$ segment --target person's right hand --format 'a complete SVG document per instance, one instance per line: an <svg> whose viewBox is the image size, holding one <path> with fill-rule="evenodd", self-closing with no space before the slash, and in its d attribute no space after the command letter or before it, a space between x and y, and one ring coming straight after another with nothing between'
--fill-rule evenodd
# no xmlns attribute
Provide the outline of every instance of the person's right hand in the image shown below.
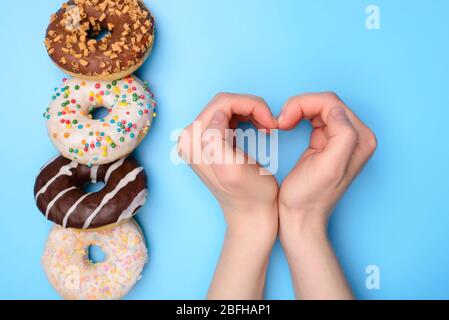
<svg viewBox="0 0 449 320"><path fill-rule="evenodd" d="M278 184L273 176L245 154L235 146L231 131L236 128L238 121L252 121L257 128L270 130L277 128L277 122L265 102L260 98L248 95L218 94L191 125L186 128L179 139L178 150L183 159L187 161L216 197L222 208L228 226L221 256L208 295L208 299L262 299L266 271L271 250L276 238L278 229L278 210L277 206ZM241 162L235 162L238 156Z"/></svg>
<svg viewBox="0 0 449 320"><path fill-rule="evenodd" d="M269 224L269 229L275 228L277 233L277 204L278 184L274 177L241 150L235 147L233 139L233 131L237 126L239 121L252 121L257 128L269 130L277 128L277 122L266 104L261 98L249 95L227 94L222 93L217 95L206 107L196 120L183 131L178 143L178 150L183 159L187 162L213 193L222 207L229 227L233 227L252 224L251 228L257 229L263 223ZM241 162L236 162L238 156ZM196 127L198 132L194 132Z"/></svg>

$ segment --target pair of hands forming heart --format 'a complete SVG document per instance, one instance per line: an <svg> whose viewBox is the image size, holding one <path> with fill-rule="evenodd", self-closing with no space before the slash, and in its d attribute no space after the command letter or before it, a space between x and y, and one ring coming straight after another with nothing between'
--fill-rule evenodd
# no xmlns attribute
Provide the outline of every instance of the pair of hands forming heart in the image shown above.
<svg viewBox="0 0 449 320"><path fill-rule="evenodd" d="M200 135L193 135L194 125L187 127L179 139L178 151L213 193L222 207L228 227L222 254L209 294L209 298L258 299L262 297L265 274L271 249L278 233L287 256L291 270L295 291L298 297L315 299L330 298L351 298L352 296L330 246L327 240L326 229L328 219L337 202L376 150L376 138L370 129L333 93L302 94L289 99L283 108L280 116L276 119L263 99L248 95L218 94L196 119L203 131ZM260 173L264 170L259 164L246 162L242 164L206 162L192 163L195 153L207 148L224 153L228 152L248 158L242 150L236 149L227 134L227 129L235 129L240 121L250 121L259 129L274 129L291 130L302 120L310 120L313 128L309 146L280 187L273 175ZM221 138L209 139L206 134L209 128L221 133Z"/></svg>

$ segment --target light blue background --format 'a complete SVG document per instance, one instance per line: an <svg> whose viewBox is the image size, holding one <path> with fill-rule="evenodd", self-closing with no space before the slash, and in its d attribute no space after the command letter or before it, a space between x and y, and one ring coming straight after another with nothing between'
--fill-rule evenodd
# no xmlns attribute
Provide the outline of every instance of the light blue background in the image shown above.
<svg viewBox="0 0 449 320"><path fill-rule="evenodd" d="M157 39L153 54L138 74L149 81L158 101L158 117L152 132L138 150L137 156L148 171L151 191L149 202L138 216L150 246L150 261L141 280L128 299L202 299L205 295L219 255L225 227L219 208L213 197L188 167L172 165L169 156L173 143L168 139L172 130L186 126L216 92L223 91L250 93L263 96L276 114L287 97L303 92L329 90L336 91L377 134L380 145L375 156L338 206L330 227L332 241L357 297L362 299L393 298L449 298L449 18L449 2L445 0L419 1L361 0L329 1L221 0L161 0L146 2L157 19ZM59 297L47 281L39 261L51 224L45 220L35 206L32 193L35 176L41 166L56 153L47 135L42 114L48 103L53 88L59 85L64 75L52 64L42 43L50 14L59 8L61 0L17 1L0 1L1 70L0 75L0 151L0 298L54 299ZM291 299L293 295L288 268L280 246L276 245L271 261L267 282L267 299ZM279 180L283 179L304 148L309 132L307 124L281 136ZM371 292L365 288L365 268L372 263L381 267L381 290ZM381 30L370 31L365 28L365 8L372 3L379 5L381 12Z"/></svg>

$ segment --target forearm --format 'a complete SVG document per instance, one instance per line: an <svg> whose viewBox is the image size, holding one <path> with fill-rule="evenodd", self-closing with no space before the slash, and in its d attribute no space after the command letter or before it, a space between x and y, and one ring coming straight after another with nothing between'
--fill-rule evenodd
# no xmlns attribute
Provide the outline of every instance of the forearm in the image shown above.
<svg viewBox="0 0 449 320"><path fill-rule="evenodd" d="M245 221L237 225L229 225L225 238L222 251L211 286L208 293L208 299L225 299L259 300L263 298L263 293L267 268L270 256L276 237L278 228L277 207L275 212L267 213L272 217L267 221L259 220L251 222Z"/></svg>
<svg viewBox="0 0 449 320"><path fill-rule="evenodd" d="M298 299L323 300L328 300L353 299L353 296L336 256L327 237L326 226L326 222L313 218L308 220L303 218L301 214L290 212L284 216L281 211L281 224L280 228L282 244L286 253L290 268L296 295Z"/></svg>

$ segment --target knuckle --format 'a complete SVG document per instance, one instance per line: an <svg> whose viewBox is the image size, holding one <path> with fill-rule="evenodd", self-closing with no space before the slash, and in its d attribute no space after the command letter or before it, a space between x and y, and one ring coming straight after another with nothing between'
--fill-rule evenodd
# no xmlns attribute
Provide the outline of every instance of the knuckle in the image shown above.
<svg viewBox="0 0 449 320"><path fill-rule="evenodd" d="M366 150L367 154L371 157L375 152L377 148L378 144L377 138L375 134L371 131L373 130L368 129L366 133L366 137L364 143Z"/></svg>
<svg viewBox="0 0 449 320"><path fill-rule="evenodd" d="M295 104L295 103L297 100L298 96L292 96L288 98L286 104L289 105Z"/></svg>
<svg viewBox="0 0 449 320"><path fill-rule="evenodd" d="M333 91L327 91L323 93L323 95L329 98L335 99L339 99L339 97L337 93Z"/></svg>
<svg viewBox="0 0 449 320"><path fill-rule="evenodd" d="M359 135L357 131L352 127L348 127L350 126L346 127L342 133L345 137L347 141L350 141L354 143L355 144L357 144L359 140Z"/></svg>
<svg viewBox="0 0 449 320"><path fill-rule="evenodd" d="M231 95L232 94L224 92L220 92L216 94L213 99L215 101L221 101L229 99Z"/></svg>
<svg viewBox="0 0 449 320"><path fill-rule="evenodd" d="M188 154L190 150L191 141L190 140L190 134L188 129L185 129L181 134L178 139L177 146L177 151L179 156L181 157L184 155Z"/></svg>
<svg viewBox="0 0 449 320"><path fill-rule="evenodd" d="M332 91L327 91L323 93L323 96L331 101L337 102L340 103L342 101L338 94L336 92Z"/></svg>
<svg viewBox="0 0 449 320"><path fill-rule="evenodd" d="M254 96L255 101L260 105L265 105L266 103L265 99L262 99L264 98L258 96Z"/></svg>
<svg viewBox="0 0 449 320"><path fill-rule="evenodd" d="M265 100L261 97L257 96L250 96L251 100L250 101L253 106L254 110L258 109L262 109L266 108L267 104Z"/></svg>

